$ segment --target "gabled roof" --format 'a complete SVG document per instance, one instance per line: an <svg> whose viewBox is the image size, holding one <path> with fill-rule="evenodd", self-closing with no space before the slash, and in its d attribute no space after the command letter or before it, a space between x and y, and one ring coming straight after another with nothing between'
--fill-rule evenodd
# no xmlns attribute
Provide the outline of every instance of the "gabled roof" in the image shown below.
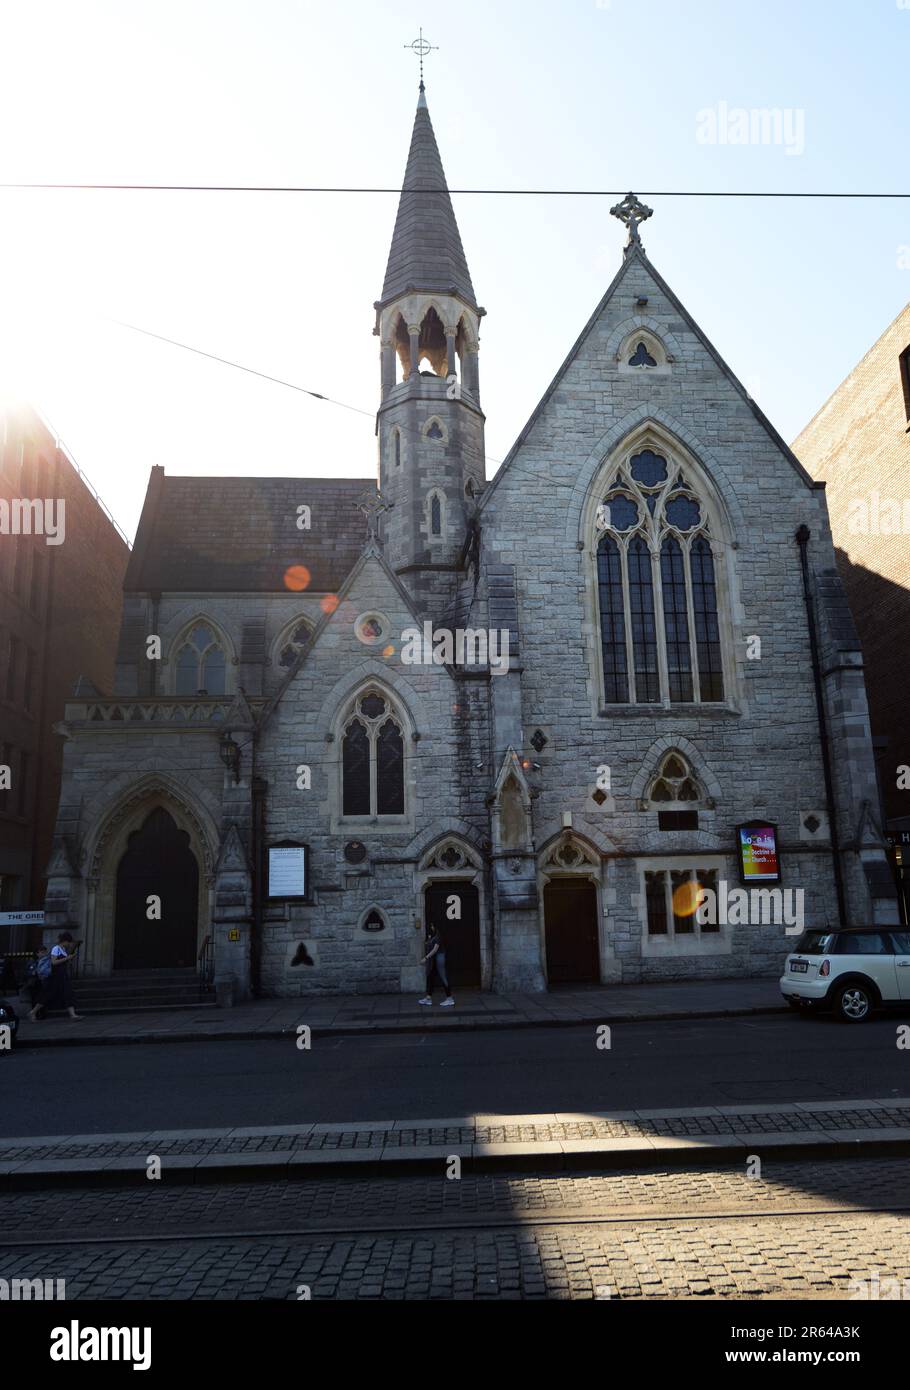
<svg viewBox="0 0 910 1390"><path fill-rule="evenodd" d="M154 467L124 582L126 591L215 592L286 592L284 576L289 566L305 566L310 572L308 592L332 592L338 589L358 559L366 540L366 522L356 502L367 489L375 489L375 479L256 478L244 477L168 477L161 466ZM298 506L311 508L310 530L298 530Z"/></svg>
<svg viewBox="0 0 910 1390"><path fill-rule="evenodd" d="M730 383L747 404L756 419L808 487L816 490L825 485L814 480L759 407L688 311L650 261L641 246L634 246L626 250L622 265L510 450L491 484L485 489L480 504L481 512L485 509L492 495L572 364L634 263L641 264Z"/></svg>
<svg viewBox="0 0 910 1390"><path fill-rule="evenodd" d="M421 89L380 304L384 304L412 289L456 293L476 308L476 300L422 85Z"/></svg>

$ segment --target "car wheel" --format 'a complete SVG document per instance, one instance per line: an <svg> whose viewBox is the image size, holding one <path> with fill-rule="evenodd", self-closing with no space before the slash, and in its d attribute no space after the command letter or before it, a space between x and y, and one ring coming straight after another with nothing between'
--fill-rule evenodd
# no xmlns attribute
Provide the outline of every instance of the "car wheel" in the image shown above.
<svg viewBox="0 0 910 1390"><path fill-rule="evenodd" d="M859 983L851 983L841 988L836 997L835 1008L838 1015L842 1021L853 1023L866 1021L871 1015L874 1004L872 993L866 985Z"/></svg>

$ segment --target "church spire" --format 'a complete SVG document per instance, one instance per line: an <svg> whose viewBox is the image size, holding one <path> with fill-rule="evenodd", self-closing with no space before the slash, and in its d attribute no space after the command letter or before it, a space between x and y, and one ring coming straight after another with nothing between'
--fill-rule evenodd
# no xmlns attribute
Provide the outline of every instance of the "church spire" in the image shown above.
<svg viewBox="0 0 910 1390"><path fill-rule="evenodd" d="M410 291L431 291L457 295L476 309L476 299L427 105L424 85L422 79L408 158L391 245L380 306Z"/></svg>

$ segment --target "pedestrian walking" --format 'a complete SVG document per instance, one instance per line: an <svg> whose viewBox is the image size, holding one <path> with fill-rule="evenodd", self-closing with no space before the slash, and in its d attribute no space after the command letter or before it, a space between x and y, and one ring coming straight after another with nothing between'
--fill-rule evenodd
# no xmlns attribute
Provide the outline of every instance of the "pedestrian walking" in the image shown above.
<svg viewBox="0 0 910 1390"><path fill-rule="evenodd" d="M57 943L50 951L51 969L44 1001L44 1008L48 1011L66 1011L71 1019L76 1020L82 1018L75 1011L71 978L69 970L69 963L79 949L70 932L62 932L58 937ZM30 1016L33 1021L37 1021L33 1010Z"/></svg>
<svg viewBox="0 0 910 1390"><path fill-rule="evenodd" d="M423 1006L432 1006L435 979L437 978L446 995L439 1007L453 1007L455 1002L449 984L446 966L446 943L444 934L441 928L430 923L428 927L427 936L427 951L422 960L427 966L426 995L417 1002Z"/></svg>
<svg viewBox="0 0 910 1390"><path fill-rule="evenodd" d="M48 988L51 971L51 957L47 947L42 944L37 948L36 957L29 965L27 971L31 1002L30 1019L37 1022L37 1012L45 1008L45 998Z"/></svg>

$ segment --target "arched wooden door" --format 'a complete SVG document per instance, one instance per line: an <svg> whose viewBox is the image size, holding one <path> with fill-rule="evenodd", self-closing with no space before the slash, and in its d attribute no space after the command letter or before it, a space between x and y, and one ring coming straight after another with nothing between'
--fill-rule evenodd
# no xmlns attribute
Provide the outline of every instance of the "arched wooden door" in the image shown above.
<svg viewBox="0 0 910 1390"><path fill-rule="evenodd" d="M599 983L600 977L596 887L588 880L567 877L551 879L544 888L544 911L548 983L553 984Z"/></svg>
<svg viewBox="0 0 910 1390"><path fill-rule="evenodd" d="M140 829L130 836L127 848L118 866L115 909L114 969L171 968L193 966L196 957L199 869L186 832L181 830L164 807L157 807L149 815ZM148 918L148 899L153 896L160 899L160 919Z"/></svg>

